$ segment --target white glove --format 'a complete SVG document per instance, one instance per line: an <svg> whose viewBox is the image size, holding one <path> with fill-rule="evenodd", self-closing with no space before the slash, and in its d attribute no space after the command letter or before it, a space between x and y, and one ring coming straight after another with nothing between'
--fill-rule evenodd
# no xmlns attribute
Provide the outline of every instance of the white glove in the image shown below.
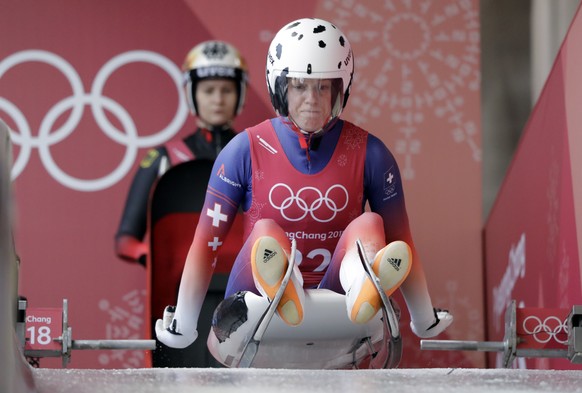
<svg viewBox="0 0 582 393"><path fill-rule="evenodd" d="M453 316L447 310L443 310L435 308L434 311L434 320L429 321L425 324L418 324L411 321L410 325L411 325L412 330L418 337L423 338L429 338L434 337L438 335L444 331L453 321Z"/></svg>
<svg viewBox="0 0 582 393"><path fill-rule="evenodd" d="M162 343L169 347L181 349L191 345L196 340L198 333L196 329L189 331L181 331L178 321L174 316L175 310L175 306L167 306L164 311L163 320L159 319L156 322L155 328L157 339Z"/></svg>

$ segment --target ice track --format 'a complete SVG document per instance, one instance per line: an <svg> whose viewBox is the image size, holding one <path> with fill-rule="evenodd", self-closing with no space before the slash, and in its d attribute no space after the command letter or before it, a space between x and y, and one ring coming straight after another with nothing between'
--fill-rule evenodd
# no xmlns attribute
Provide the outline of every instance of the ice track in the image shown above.
<svg viewBox="0 0 582 393"><path fill-rule="evenodd" d="M35 369L33 373L38 393L149 393L158 392L181 393L185 392L252 393L295 393L304 392L317 393L396 392L401 393L468 392L582 392L582 372L578 371L484 369L405 369L348 371L334 370L228 369L199 368L195 369L134 369L112 370L50 369Z"/></svg>

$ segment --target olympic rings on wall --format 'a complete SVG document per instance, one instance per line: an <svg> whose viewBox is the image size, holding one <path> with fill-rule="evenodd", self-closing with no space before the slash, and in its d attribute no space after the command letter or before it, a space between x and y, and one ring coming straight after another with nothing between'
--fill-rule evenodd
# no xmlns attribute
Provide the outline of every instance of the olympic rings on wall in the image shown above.
<svg viewBox="0 0 582 393"><path fill-rule="evenodd" d="M567 320L562 321L557 316L548 316L542 322L541 318L532 315L527 317L523 321L523 328L525 333L531 334L536 342L544 344L553 339L555 341L561 344L567 344L568 342L567 336L568 330ZM560 339L560 332L566 339Z"/></svg>
<svg viewBox="0 0 582 393"><path fill-rule="evenodd" d="M40 62L53 66L67 78L71 88L71 95L56 103L46 114L41 122L38 136L33 136L28 122L20 109L4 97L0 97L0 109L8 114L16 125L17 130L11 132L12 141L21 148L12 170L13 180L25 169L31 155L33 148L37 148L44 167L55 180L69 188L80 191L96 191L105 189L115 184L125 176L131 168L137 157L138 149L156 146L162 144L176 134L184 124L188 115L188 111L185 101L181 98L182 84L182 74L179 68L167 58L155 52L141 50L129 51L113 57L97 72L89 94L84 91L82 80L76 70L64 59L53 53L42 50L28 50L15 53L0 62L0 78L11 68L27 62ZM104 86L111 74L123 66L135 62L143 62L150 63L160 68L169 75L174 82L179 98L179 103L172 121L163 129L151 135L142 137L138 135L134 121L125 108L115 101L102 95ZM100 178L87 180L73 177L58 166L51 156L50 147L62 141L75 131L82 117L85 106L89 106L100 130L113 141L126 147L126 152L120 164L109 174ZM104 111L108 111L118 119L123 129L119 131L108 119ZM68 110L72 111L67 119L58 129L53 129L57 119Z"/></svg>

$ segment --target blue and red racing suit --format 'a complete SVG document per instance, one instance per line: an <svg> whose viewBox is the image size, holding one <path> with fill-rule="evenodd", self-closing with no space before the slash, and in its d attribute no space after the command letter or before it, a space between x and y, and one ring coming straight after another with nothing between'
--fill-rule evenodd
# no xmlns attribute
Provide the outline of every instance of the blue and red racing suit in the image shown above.
<svg viewBox="0 0 582 393"><path fill-rule="evenodd" d="M237 135L217 157L208 185L205 202L192 244L189 251L182 277L175 318L183 329L196 328L200 310L216 261L217 252L231 226L239 207L244 211L246 240L256 221L267 217L277 222L289 238L297 239L298 261L305 287L316 287L324 277L327 283L325 287L343 294L338 277L325 277L329 265L334 259L334 249L343 231L349 222L364 212L367 203L370 210L382 216L386 244L394 240L403 240L411 246L415 263L407 281L401 287L406 300L408 293L419 292L422 312L432 316L432 305L429 297L423 270L418 260L410 232L400 172L395 158L381 140L349 122L340 120L328 131L317 137L302 134L293 128L287 118L280 117L268 120ZM240 290L250 290L258 294L249 271L250 248L246 243L235 261L226 292L226 297Z"/></svg>

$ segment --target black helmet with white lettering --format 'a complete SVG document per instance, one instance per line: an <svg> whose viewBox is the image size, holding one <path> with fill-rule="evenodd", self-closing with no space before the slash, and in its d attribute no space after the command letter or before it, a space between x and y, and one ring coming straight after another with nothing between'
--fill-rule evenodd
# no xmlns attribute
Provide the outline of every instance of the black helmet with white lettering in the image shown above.
<svg viewBox="0 0 582 393"><path fill-rule="evenodd" d="M207 41L199 44L190 50L185 59L183 66L186 95L190 111L195 115L197 114L196 91L197 85L199 81L207 79L227 79L234 80L236 84L238 95L235 114L240 114L244 105L246 91L248 80L248 68L245 60L237 49L228 43L223 41Z"/></svg>

